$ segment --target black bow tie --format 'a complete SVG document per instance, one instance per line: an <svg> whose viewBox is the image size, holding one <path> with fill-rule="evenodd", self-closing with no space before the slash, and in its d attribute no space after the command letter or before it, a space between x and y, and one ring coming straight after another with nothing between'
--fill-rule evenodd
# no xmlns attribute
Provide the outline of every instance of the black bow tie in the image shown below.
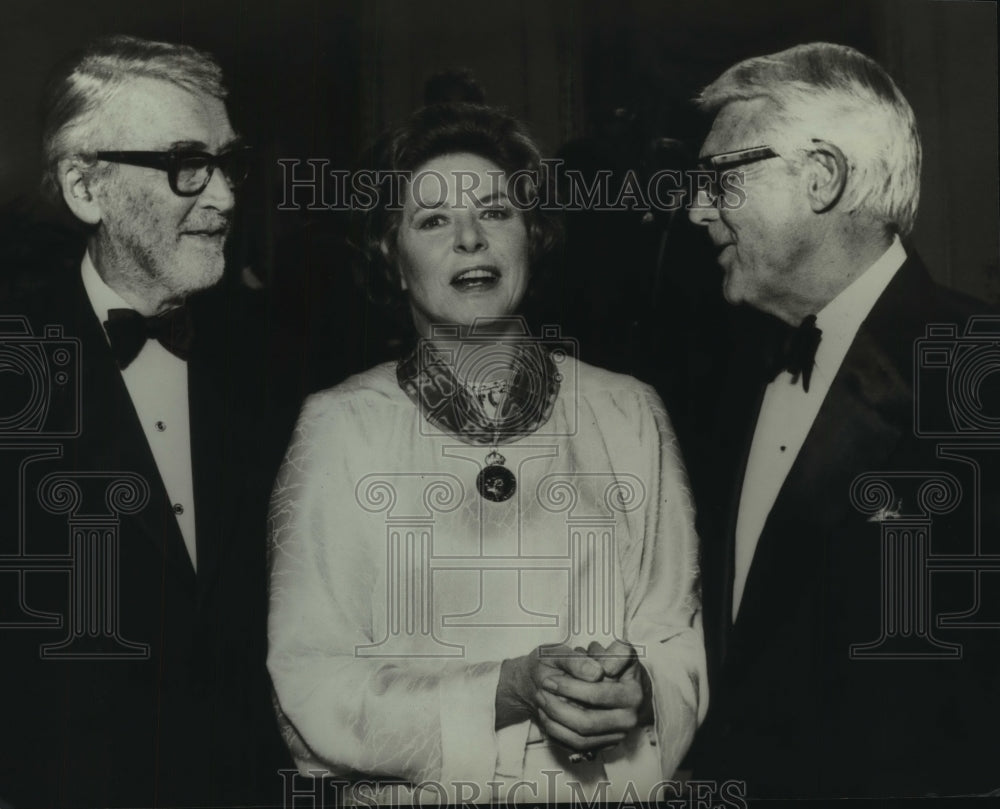
<svg viewBox="0 0 1000 809"><path fill-rule="evenodd" d="M189 309L183 305L153 317L145 317L133 309L112 309L108 311L108 320L103 323L109 337L112 350L120 369L124 370L137 356L148 339L156 339L169 351L182 360L189 358L194 335L193 325Z"/></svg>
<svg viewBox="0 0 1000 809"><path fill-rule="evenodd" d="M785 326L777 338L774 350L767 366L769 377L772 381L780 373L785 370L793 375L792 383L796 384L801 376L804 391L808 392L811 375L815 361L815 354L821 341L822 331L816 327L816 315L810 315L804 319L798 327Z"/></svg>

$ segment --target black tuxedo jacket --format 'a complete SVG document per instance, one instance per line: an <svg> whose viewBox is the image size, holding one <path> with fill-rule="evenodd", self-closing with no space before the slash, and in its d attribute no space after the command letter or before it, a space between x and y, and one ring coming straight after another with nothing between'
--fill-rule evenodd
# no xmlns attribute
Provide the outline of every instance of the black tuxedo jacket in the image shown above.
<svg viewBox="0 0 1000 809"><path fill-rule="evenodd" d="M280 800L282 784L277 768L289 766L274 723L265 666L265 523L267 498L285 429L267 421L268 394L254 335L262 334L260 308L244 290L213 289L191 299L197 338L188 366L190 430L196 515L197 573L191 563L143 430L77 273L6 308L6 350L32 350L44 373L8 373L7 429L0 441L6 515L0 559L0 679L4 704L0 749L0 799L16 807L71 806L247 805ZM9 417L29 410L30 400L44 403L34 421ZM26 323L33 335L18 339Z"/></svg>
<svg viewBox="0 0 1000 809"><path fill-rule="evenodd" d="M997 575L942 569L894 579L882 573L913 561L910 571L926 570L918 561L883 556L880 530L896 517L920 512L919 485L929 476L953 475L959 489L958 506L933 520L927 552L938 556L973 554L974 524L980 520L984 544L998 550L995 495L978 496L971 464L939 456L937 446L950 440L917 436L915 396L923 407L920 422L938 427L949 418L943 387L949 369L921 367L914 354L930 323L957 324L959 344L968 318L979 306L936 287L918 261L911 257L898 272L859 330L768 517L755 552L737 619L732 622L733 540L743 475L764 385L752 339L742 341L746 353L736 359L714 439L690 460L701 534L706 643L710 670L710 708L691 755L696 779L745 779L750 796L868 796L978 793L1000 787L1000 631L996 628L937 627L938 616L981 608L995 618L1000 616ZM889 481L894 493L877 516L877 491L853 487L859 476L874 473ZM913 627L897 609L900 599L911 607L920 597L914 587L929 593L926 623ZM983 482L996 481L994 453L978 451ZM870 654L888 623L890 640L877 648L891 656ZM959 435L960 442L984 445L974 431ZM927 634L953 651L944 653L926 639ZM952 352L948 361L955 372L961 354ZM909 536L899 547L917 547Z"/></svg>

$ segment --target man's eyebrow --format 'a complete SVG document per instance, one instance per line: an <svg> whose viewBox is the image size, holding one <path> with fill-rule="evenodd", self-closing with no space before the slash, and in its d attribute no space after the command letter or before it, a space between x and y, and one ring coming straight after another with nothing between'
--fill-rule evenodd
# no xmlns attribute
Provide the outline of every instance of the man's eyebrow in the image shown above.
<svg viewBox="0 0 1000 809"><path fill-rule="evenodd" d="M167 145L167 150L186 150L207 151L208 145L202 141L190 140L182 140L180 141L173 141Z"/></svg>
<svg viewBox="0 0 1000 809"><path fill-rule="evenodd" d="M208 144L202 141L196 140L180 140L169 143L165 148L170 151L181 150L201 151L208 153L210 150ZM223 144L219 150L220 153L243 145L243 138L240 136L235 136Z"/></svg>

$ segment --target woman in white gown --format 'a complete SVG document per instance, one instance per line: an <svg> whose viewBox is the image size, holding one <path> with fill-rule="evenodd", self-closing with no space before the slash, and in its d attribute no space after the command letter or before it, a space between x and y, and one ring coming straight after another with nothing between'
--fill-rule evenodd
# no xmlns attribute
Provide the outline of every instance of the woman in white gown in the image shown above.
<svg viewBox="0 0 1000 809"><path fill-rule="evenodd" d="M651 388L633 379L586 366L554 329L530 336L516 315L528 285L530 268L552 244L552 227L537 203L539 154L518 121L488 107L445 104L421 110L383 141L383 168L397 173L401 206L383 192L368 215L366 244L373 268L406 299L419 341L404 360L377 366L307 400L275 488L271 510L272 556L269 666L285 731L301 773L328 773L370 791L381 802L655 800L658 784L672 777L707 706L692 504L676 442L662 403Z"/></svg>

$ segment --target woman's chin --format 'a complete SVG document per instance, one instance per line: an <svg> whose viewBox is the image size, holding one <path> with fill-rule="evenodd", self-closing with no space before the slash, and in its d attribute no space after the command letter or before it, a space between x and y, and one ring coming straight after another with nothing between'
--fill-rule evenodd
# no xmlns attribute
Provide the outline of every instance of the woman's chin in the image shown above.
<svg viewBox="0 0 1000 809"><path fill-rule="evenodd" d="M415 317L414 324L418 333L423 337L430 339L441 336L446 336L452 339L456 337L463 338L474 332L488 334L492 336L509 333L516 334L524 334L523 317L505 308L492 311L488 309L432 319Z"/></svg>

